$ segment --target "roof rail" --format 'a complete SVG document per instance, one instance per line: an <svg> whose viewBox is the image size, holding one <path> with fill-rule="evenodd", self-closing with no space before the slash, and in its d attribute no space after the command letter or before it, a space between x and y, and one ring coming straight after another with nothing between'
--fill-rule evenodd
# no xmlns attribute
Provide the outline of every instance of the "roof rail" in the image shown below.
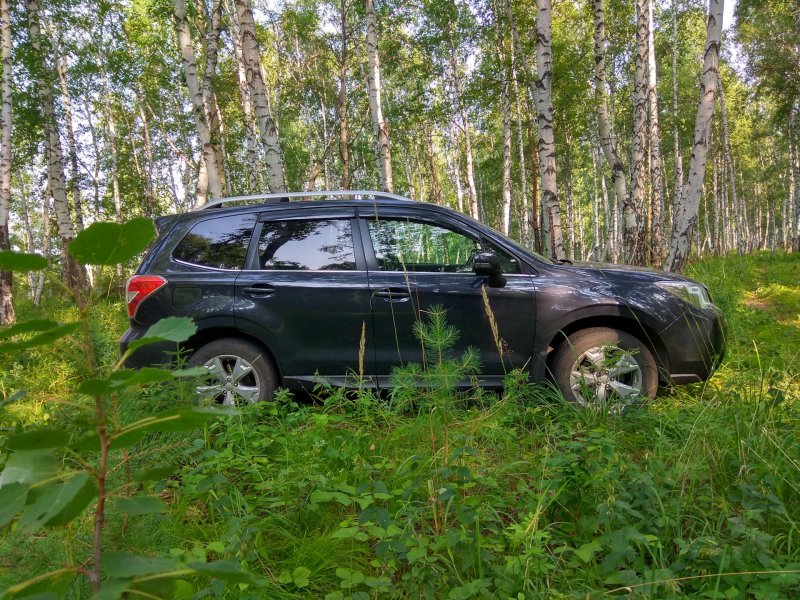
<svg viewBox="0 0 800 600"><path fill-rule="evenodd" d="M336 190L332 191L317 191L256 194L214 199L194 210L201 210L229 203L240 202L261 201L267 204L269 201L278 202L289 202L293 198L328 197L363 196L370 196L376 199L389 199L413 202L410 198L388 192L364 190Z"/></svg>

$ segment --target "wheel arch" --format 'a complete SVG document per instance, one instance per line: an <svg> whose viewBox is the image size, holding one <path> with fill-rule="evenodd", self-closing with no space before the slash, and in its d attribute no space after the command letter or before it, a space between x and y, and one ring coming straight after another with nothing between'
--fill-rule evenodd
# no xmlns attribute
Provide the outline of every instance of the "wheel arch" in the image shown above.
<svg viewBox="0 0 800 600"><path fill-rule="evenodd" d="M266 356L271 363L278 377L277 386L281 385L282 377L279 365L272 350L260 339L252 335L250 335L237 328L225 326L216 326L198 330L194 335L181 344L181 349L185 351L189 356L205 345L218 339L227 338L235 338L243 340L253 344L264 350Z"/></svg>
<svg viewBox="0 0 800 600"><path fill-rule="evenodd" d="M658 371L660 384L669 382L669 366L667 350L657 333L645 323L638 319L619 315L609 315L594 315L581 317L566 324L552 335L547 343L547 355L544 367L546 378L552 378L551 363L559 348L574 333L583 329L600 327L620 330L639 339L651 352L655 360Z"/></svg>

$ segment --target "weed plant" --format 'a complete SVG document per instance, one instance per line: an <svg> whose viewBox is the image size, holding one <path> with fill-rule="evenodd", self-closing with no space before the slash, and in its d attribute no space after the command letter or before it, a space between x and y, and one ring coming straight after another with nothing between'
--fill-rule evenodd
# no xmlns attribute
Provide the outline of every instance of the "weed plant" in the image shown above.
<svg viewBox="0 0 800 600"><path fill-rule="evenodd" d="M233 559L247 566L259 583L227 587L216 581L195 587L195 598L597 598L608 595L641 598L791 598L800 595L800 367L800 270L796 256L762 254L706 260L693 266L689 274L706 283L729 318L728 355L710 382L679 388L621 416L574 409L546 385L528 386L524 373L509 372L502 395L461 386L478 372L474 354L454 358L449 351L454 334L440 309L427 314L417 332L425 342L425 365L408 365L394 374L395 391L385 398L364 387L349 392L321 386L313 403L280 390L274 403L251 406L190 435L153 434L131 450L137 470L158 464L168 455L180 468L154 483L154 491L169 504L168 512L110 522L108 544L138 552L192 559ZM11 428L44 417L69 423L69 411L51 405L52 373L67 374L60 386L69 390L81 376L80 357L51 348L15 357L0 376L7 389L27 388L30 396L16 406ZM0 588L63 563L86 543L88 523L76 523L71 530L54 530L31 540L11 531L0 542ZM120 409L134 415L186 399L180 386L127 395ZM107 361L113 360L113 341L125 326L120 306L108 302L97 318L108 340Z"/></svg>

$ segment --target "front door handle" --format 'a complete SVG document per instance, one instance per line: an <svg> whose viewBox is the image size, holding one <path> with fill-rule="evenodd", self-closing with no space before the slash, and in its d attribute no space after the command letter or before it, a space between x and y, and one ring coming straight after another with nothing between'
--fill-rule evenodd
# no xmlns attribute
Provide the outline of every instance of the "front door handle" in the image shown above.
<svg viewBox="0 0 800 600"><path fill-rule="evenodd" d="M388 288L377 291L374 295L377 297L382 298L387 302L404 302L410 299L410 294L408 290L404 288Z"/></svg>
<svg viewBox="0 0 800 600"><path fill-rule="evenodd" d="M274 287L267 285L260 285L259 284L242 288L242 292L253 296L259 298L264 298L269 297L275 294L276 290Z"/></svg>

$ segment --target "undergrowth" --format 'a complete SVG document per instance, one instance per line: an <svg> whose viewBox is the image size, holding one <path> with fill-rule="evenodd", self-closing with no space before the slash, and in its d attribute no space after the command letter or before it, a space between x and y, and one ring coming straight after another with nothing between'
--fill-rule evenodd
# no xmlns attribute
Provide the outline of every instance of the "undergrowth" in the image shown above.
<svg viewBox="0 0 800 600"><path fill-rule="evenodd" d="M275 402L253 406L189 435L150 434L131 450L134 471L171 460L179 469L152 484L152 490L171 507L165 514L110 519L108 548L186 559L230 559L242 563L258 581L227 588L215 580L185 593L187 598L505 598L630 596L635 597L788 598L800 595L800 365L800 267L796 256L761 255L707 260L692 266L688 274L706 283L729 319L728 355L711 382L679 388L619 417L565 406L547 386L529 386L519 372L509 372L503 394L465 389L456 385L477 372L475 355L452 356L445 313L433 313L419 328L431 360L425 367L409 366L395 374L396 392L384 398L369 390L345 391L323 386L311 400L280 391ZM69 395L84 375L78 350L67 347L43 347L12 358L0 371L0 384L9 392L25 387L29 397L6 408L4 432L46 419L68 428L75 414L59 398L80 401ZM0 588L62 565L89 543L89 519L32 538L12 529L0 541ZM119 404L126 419L189 401L189 390L178 385L125 395ZM108 301L94 317L99 355L109 364L115 360L115 341L125 326L120 303ZM64 309L50 303L41 311L56 319ZM65 597L84 598L85 589L74 586Z"/></svg>

